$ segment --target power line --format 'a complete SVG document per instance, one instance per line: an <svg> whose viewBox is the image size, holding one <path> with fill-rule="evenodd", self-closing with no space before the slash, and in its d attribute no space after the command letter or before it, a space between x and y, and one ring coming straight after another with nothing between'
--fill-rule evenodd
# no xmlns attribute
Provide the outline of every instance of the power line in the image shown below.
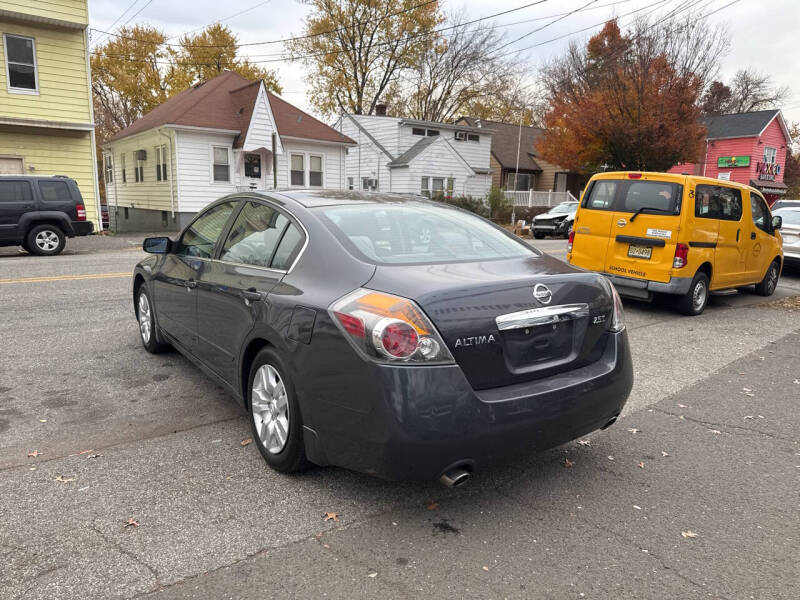
<svg viewBox="0 0 800 600"><path fill-rule="evenodd" d="M579 8L569 12L549 22L544 25L529 32L509 42L504 44L495 50L497 52L511 45L560 21L578 12L588 9L589 6L597 2L597 0L589 0L591 1Z"/></svg>
<svg viewBox="0 0 800 600"><path fill-rule="evenodd" d="M127 12L133 8L133 6L137 4L140 0L134 0L117 18L109 27L110 30L113 30L114 26L124 17ZM108 34L103 33L105 34L101 35L95 43L95 45L99 43L103 38L107 37Z"/></svg>
<svg viewBox="0 0 800 600"><path fill-rule="evenodd" d="M178 38L189 35L196 32L232 19L267 4L273 0L264 0L248 8L223 18L217 20L210 24L179 34L167 38L167 40Z"/></svg>

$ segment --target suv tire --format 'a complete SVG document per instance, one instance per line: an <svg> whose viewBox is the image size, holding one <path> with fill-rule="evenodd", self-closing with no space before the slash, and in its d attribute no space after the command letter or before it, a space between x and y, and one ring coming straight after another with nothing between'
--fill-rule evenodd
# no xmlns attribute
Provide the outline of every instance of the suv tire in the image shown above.
<svg viewBox="0 0 800 600"><path fill-rule="evenodd" d="M769 266L765 275L761 282L755 285L755 292L762 296L771 296L777 287L778 280L780 275L780 266L778 261L774 260Z"/></svg>
<svg viewBox="0 0 800 600"><path fill-rule="evenodd" d="M302 420L294 386L280 357L272 348L265 348L258 353L252 363L248 379L247 402L253 439L261 454L270 467L281 473L291 473L303 470L309 466L305 453Z"/></svg>
<svg viewBox="0 0 800 600"><path fill-rule="evenodd" d="M66 237L63 231L58 226L47 224L37 225L30 229L25 239L26 249L32 254L42 256L53 256L61 253L65 247Z"/></svg>
<svg viewBox="0 0 800 600"><path fill-rule="evenodd" d="M694 277L687 293L683 296L679 296L676 303L676 306L679 312L685 315L694 316L701 314L706 307L709 295L709 278L704 272L699 271Z"/></svg>

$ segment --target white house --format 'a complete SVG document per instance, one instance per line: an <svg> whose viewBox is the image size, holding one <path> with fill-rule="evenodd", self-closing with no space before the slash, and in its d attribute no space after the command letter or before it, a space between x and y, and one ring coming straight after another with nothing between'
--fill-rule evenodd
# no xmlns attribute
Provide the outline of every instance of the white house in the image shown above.
<svg viewBox="0 0 800 600"><path fill-rule="evenodd" d="M340 132L356 141L358 145L347 152L345 163L347 188L412 194L458 196L487 197L491 186L490 156L491 132L479 127L432 122L386 116L384 105L378 105L375 115L343 114L335 126Z"/></svg>
<svg viewBox="0 0 800 600"><path fill-rule="evenodd" d="M345 189L344 168L347 148L355 145L354 141L266 90L262 81L252 82L233 72L226 72L213 79L182 92L160 105L114 136L103 147L106 198L113 228L119 231L178 230L206 205L224 195L238 191L289 188L314 188Z"/></svg>

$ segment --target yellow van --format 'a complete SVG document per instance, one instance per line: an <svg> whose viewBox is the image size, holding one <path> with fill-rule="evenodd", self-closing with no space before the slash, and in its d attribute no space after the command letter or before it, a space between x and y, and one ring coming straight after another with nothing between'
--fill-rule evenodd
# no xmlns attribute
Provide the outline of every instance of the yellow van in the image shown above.
<svg viewBox="0 0 800 600"><path fill-rule="evenodd" d="M569 239L567 259L575 267L607 274L621 295L647 300L651 300L654 293L676 294L677 308L684 314L697 315L703 312L710 292L755 284L756 293L766 296L772 295L777 285L783 262L780 217L772 217L765 200L756 189L737 183L696 176L642 172L609 172L592 176L584 191Z"/></svg>

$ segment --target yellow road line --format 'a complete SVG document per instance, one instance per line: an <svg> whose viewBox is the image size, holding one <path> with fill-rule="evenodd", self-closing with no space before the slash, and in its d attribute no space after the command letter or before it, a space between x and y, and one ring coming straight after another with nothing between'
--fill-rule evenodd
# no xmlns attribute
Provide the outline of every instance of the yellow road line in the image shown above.
<svg viewBox="0 0 800 600"><path fill-rule="evenodd" d="M44 282L65 281L79 280L98 279L112 278L131 277L131 272L117 272L113 273L104 273L84 274L34 277L7 279L0 279L0 284L9 284L32 283Z"/></svg>

